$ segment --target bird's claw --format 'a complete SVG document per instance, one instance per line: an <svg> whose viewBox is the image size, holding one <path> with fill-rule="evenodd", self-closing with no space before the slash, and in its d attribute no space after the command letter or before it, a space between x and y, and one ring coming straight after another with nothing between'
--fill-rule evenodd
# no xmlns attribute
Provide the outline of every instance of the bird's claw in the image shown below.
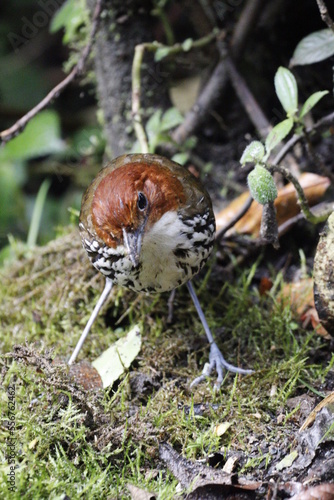
<svg viewBox="0 0 334 500"><path fill-rule="evenodd" d="M253 370L247 369L243 369L235 366L227 362L223 356L216 343L214 341L210 348L209 363L205 363L202 373L200 376L194 379L190 386L191 388L206 380L215 370L218 376L215 383L215 389L219 389L223 381L224 373L225 369L234 373L245 374L249 374L253 373Z"/></svg>

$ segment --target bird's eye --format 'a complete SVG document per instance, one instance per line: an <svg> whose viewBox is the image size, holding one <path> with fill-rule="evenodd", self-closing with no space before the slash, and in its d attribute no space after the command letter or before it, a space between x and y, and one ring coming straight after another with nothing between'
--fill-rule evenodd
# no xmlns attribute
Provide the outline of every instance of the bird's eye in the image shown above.
<svg viewBox="0 0 334 500"><path fill-rule="evenodd" d="M138 195L137 205L140 211L144 211L146 209L148 202L148 201L145 195L141 192L139 192Z"/></svg>

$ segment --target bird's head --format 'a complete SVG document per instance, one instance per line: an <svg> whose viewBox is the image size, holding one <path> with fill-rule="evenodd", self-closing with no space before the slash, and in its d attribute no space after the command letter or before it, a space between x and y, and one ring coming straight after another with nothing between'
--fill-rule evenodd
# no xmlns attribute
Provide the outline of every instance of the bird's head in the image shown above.
<svg viewBox="0 0 334 500"><path fill-rule="evenodd" d="M181 180L173 171L174 162L151 155L149 159L145 160L145 155L126 155L124 163L116 168L107 166L94 191L91 208L91 220L97 235L110 247L115 248L121 244L125 247L133 265L138 266L144 236L162 216L166 212L178 210L180 206L184 205L186 197Z"/></svg>

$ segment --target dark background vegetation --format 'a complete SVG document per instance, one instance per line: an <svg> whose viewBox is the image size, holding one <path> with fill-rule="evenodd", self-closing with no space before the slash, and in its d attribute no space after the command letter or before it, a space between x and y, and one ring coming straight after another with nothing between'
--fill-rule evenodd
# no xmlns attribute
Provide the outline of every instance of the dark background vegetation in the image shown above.
<svg viewBox="0 0 334 500"><path fill-rule="evenodd" d="M43 179L48 176L52 181L43 215L39 239L40 244L53 237L57 224L66 224L70 219L69 207L79 208L82 190L103 163L103 133L96 117L96 103L93 77L86 83L70 85L51 105L59 125L59 143L53 152L46 137L44 151L31 154L24 148L7 160L0 157L1 180L0 189L0 246L6 246L8 233L25 240L28 232L34 200ZM35 0L14 0L0 4L0 129L7 128L36 104L63 78L63 68L69 56L69 48L62 43L63 30L51 34L42 17L33 18L39 12L45 12ZM323 27L315 0L296 1L280 0L265 4L260 18L239 58L239 68L270 122L274 124L282 118L282 111L274 91L273 78L279 65L287 66L297 43L308 34ZM222 189L228 171L230 180L242 181L245 175L239 167L238 161L250 137L255 137L254 129L229 85L214 110L196 132L197 144L194 151L206 164L211 161L213 166L207 184L218 198L220 192L231 197L236 194L232 189ZM169 86L175 85L180 78L191 75L202 75L202 86L210 75L219 57L213 44L205 49L180 56L175 61L153 66L163 93L167 80ZM212 21L205 18L200 2L180 2L167 2L165 10L177 42L189 37L196 39L212 30ZM300 100L304 101L313 91L326 89L332 90L332 74L331 61L327 60L316 65L295 68L294 73L298 80ZM227 43L245 2L235 0L229 2L215 1L209 3L219 28L226 30ZM167 41L159 16L151 16L150 36L162 42ZM332 104L330 95L315 109L314 118L321 117ZM124 2L118 9L120 18L131 6L131 2ZM35 18L42 27L30 28ZM130 131L127 144L130 148L133 137ZM12 34L23 37L16 42ZM157 88L154 78L150 81ZM334 8L328 2L330 11Z"/></svg>
<svg viewBox="0 0 334 500"><path fill-rule="evenodd" d="M186 291L181 287L175 298L173 322L167 322L167 296L151 298L115 287L79 356L92 361L135 324L143 325L141 352L127 373L109 389L92 394L70 378L66 361L103 288L103 278L91 267L81 247L76 227L82 192L109 157L130 151L135 141L131 112L131 68L134 44L141 40L170 42L163 25L167 19L176 43L205 36L216 26L223 31L227 51L247 0L117 1L105 1L110 17L103 17L101 28L107 36L109 19L119 36L102 73L93 69L102 59L101 39L80 81L73 82L38 118L28 138L23 134L0 149L0 259L13 258L1 271L0 304L2 383L1 402L7 402L8 385L16 383L17 491L16 498L129 498L128 482L161 494L160 499L175 499L179 480L184 488L191 486L176 474L183 470L197 474L199 463L215 467L219 474L229 458L235 459L232 481L258 481L257 493L236 491L234 498L288 498L308 485L333 481L333 410L303 435L298 431L314 407L334 389L332 342L304 327L287 298L278 293L284 280L300 283L311 268L320 230L303 221L281 240L281 249L262 252L253 240L245 247L248 261L233 259L234 252L241 249L238 240L230 248L230 266L223 266L223 244L195 284L210 325L228 361L256 369L254 375L241 378L228 373L220 391L214 393L212 379L190 391L189 385L207 361L208 347ZM70 35L61 29L50 33L51 16L36 16L48 0L13 0L0 3L0 130L8 128L46 95L75 63L82 48L88 43L89 26L68 13L74 28ZM192 134L191 142L176 144L167 135L156 151L187 153L187 166L200 176L211 194L216 210L246 189L247 168L239 166L244 148L259 136L229 82L208 114ZM235 63L272 126L285 118L274 88L274 76L279 66L287 67L297 44L305 36L324 27L315 0L278 0L264 3L257 23L252 26L247 40ZM147 53L142 69L143 87L142 103L144 123L161 107L166 112L175 102L170 89L179 89L182 78L193 76L202 90L220 59L215 42L203 48L157 62ZM333 57L317 64L293 68L301 103L314 92L327 89L329 93L313 110L309 123L333 111ZM46 178L51 182L43 210L36 246L15 258L15 240L27 239L37 196ZM332 130L314 137L314 148L331 175L334 151ZM297 161L300 171L320 172L303 144L299 146ZM262 295L258 285L262 277L271 278L272 292ZM0 490L8 494L6 463L1 469ZM296 450L298 457L291 467L280 462ZM189 84L180 94L182 103L189 108ZM0 427L0 438L5 444L9 432L4 424ZM2 422L8 419L6 404L0 404ZM227 423L227 431L219 437L215 427ZM118 104L122 112L116 125L112 118ZM104 89L115 89L109 99L101 98ZM326 433L326 443L316 441L312 432L322 437ZM73 221L76 228L57 230ZM334 18L334 3L327 2L331 14ZM174 449L159 447L165 441ZM181 455L192 461L182 464ZM30 26L40 19L40 28Z"/></svg>

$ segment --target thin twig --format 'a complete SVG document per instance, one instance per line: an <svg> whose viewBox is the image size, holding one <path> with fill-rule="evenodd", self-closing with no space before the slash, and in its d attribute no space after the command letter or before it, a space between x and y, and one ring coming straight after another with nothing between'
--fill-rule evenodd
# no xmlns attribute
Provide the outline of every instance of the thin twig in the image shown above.
<svg viewBox="0 0 334 500"><path fill-rule="evenodd" d="M221 60L217 65L207 83L201 92L195 104L186 115L184 120L177 128L172 135L173 140L179 144L183 143L187 138L196 131L205 120L222 94L228 81L228 77L225 64L225 60ZM255 27L265 1L263 0L248 0L244 8L234 29L231 42L231 55L236 62L242 54L244 48L250 33Z"/></svg>
<svg viewBox="0 0 334 500"><path fill-rule="evenodd" d="M274 171L279 173L286 179L293 184L298 196L298 202L304 215L308 222L313 224L317 224L324 221L328 218L329 213L325 213L318 216L314 215L310 209L303 189L296 177L286 168L278 165L268 165L268 170L272 172Z"/></svg>
<svg viewBox="0 0 334 500"><path fill-rule="evenodd" d="M266 0L248 0L245 5L241 12L240 16L236 25L233 31L233 35L231 41L231 53L232 57L236 60L242 55L247 42L249 36L251 32L256 26L257 21L261 14L262 14L264 5L267 3Z"/></svg>
<svg viewBox="0 0 334 500"><path fill-rule="evenodd" d="M81 74L91 51L94 40L98 27L103 0L97 0L93 16L91 30L88 43L84 48L78 62L64 80L63 80L50 91L45 98L41 101L33 108L16 122L14 125L0 133L0 139L3 144L9 141L22 132L31 119L37 115L42 110L48 106L75 78Z"/></svg>
<svg viewBox="0 0 334 500"><path fill-rule="evenodd" d="M256 128L261 138L265 138L268 134L272 127L252 93L250 91L244 79L238 71L231 57L226 57L225 62L229 78L235 91L243 105L243 106L247 113L249 118Z"/></svg>
<svg viewBox="0 0 334 500"><path fill-rule="evenodd" d="M140 145L141 151L143 153L148 153L149 151L148 139L142 122L141 115L140 97L141 93L141 79L140 75L142 62L145 50L145 44L140 44L135 47L135 53L133 61L132 70L132 110L134 127L136 136Z"/></svg>
<svg viewBox="0 0 334 500"><path fill-rule="evenodd" d="M320 13L322 20L327 24L328 28L332 30L334 33L334 23L330 15L329 15L327 7L324 1L322 0L316 0Z"/></svg>
<svg viewBox="0 0 334 500"><path fill-rule="evenodd" d="M273 165L277 165L288 153L297 143L304 139L305 135L303 134L295 134L288 140L274 158L272 162ZM307 128L305 132L306 134L310 134L323 128L326 128L334 123L334 111L319 120L313 125Z"/></svg>

